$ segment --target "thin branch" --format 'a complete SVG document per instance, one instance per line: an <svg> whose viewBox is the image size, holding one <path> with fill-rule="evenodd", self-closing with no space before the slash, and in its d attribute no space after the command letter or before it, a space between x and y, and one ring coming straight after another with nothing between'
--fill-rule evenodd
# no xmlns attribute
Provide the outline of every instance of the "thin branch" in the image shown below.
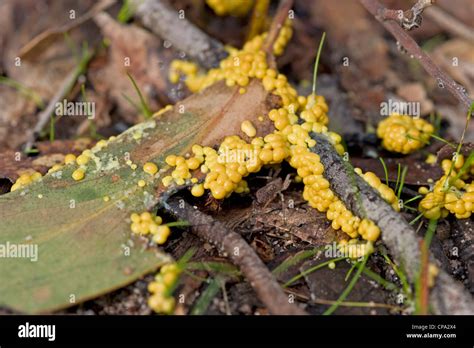
<svg viewBox="0 0 474 348"><path fill-rule="evenodd" d="M132 5L136 7L135 16L141 20L143 25L159 36L169 41L178 49L186 53L199 62L199 64L208 69L218 67L221 60L225 58L228 54L221 43L209 36L186 19L184 13L180 13L160 0L133 0Z"/></svg>
<svg viewBox="0 0 474 348"><path fill-rule="evenodd" d="M174 196L165 200L163 204L164 208L179 218L190 222L192 226L192 231L199 237L207 241L215 246L226 254L236 266L238 266L256 292L261 301L264 303L272 314L298 315L307 314L304 310L300 309L297 305L290 303L289 298L284 292L272 274L244 239L237 233L228 229L221 223L215 220L211 217L195 209L183 199Z"/></svg>
<svg viewBox="0 0 474 348"><path fill-rule="evenodd" d="M311 137L318 142L312 150L320 156L321 163L325 166L325 176L330 182L331 188L346 206L355 214L360 217L364 217L374 221L382 231L381 236L383 242L390 250L400 265L404 267L411 282L415 282L419 273L421 256L419 245L420 240L411 226L405 220L401 214L396 212L381 198L379 194L358 175L354 173L352 166L338 155L331 143L323 134L311 133ZM461 284L455 281L441 269L430 295L430 303L435 314L474 314L474 303L471 296Z"/></svg>
<svg viewBox="0 0 474 348"><path fill-rule="evenodd" d="M267 55L270 65L275 66L275 58L273 54L273 46L286 20L293 5L293 0L281 0L278 7L265 41L263 48Z"/></svg>
<svg viewBox="0 0 474 348"><path fill-rule="evenodd" d="M394 21L384 19L383 13L387 10L380 4L378 0L359 0L366 9L387 29L409 54L418 59L423 67L432 77L436 79L439 86L448 90L463 106L465 110L468 110L472 102L466 92L465 88L458 84L447 74L436 65L433 61L418 45L411 36Z"/></svg>
<svg viewBox="0 0 474 348"><path fill-rule="evenodd" d="M437 7L433 7L428 11L426 12L426 16L428 17L454 36L457 36L463 38L472 42L474 42L474 31L456 18L448 13L442 9Z"/></svg>
<svg viewBox="0 0 474 348"><path fill-rule="evenodd" d="M416 4L410 9L406 11L381 8L377 17L383 20L392 20L397 21L402 28L409 31L410 30L420 27L422 20L422 14L425 9L433 4L435 0L418 0Z"/></svg>
<svg viewBox="0 0 474 348"><path fill-rule="evenodd" d="M75 84L78 78L85 70L90 60L94 56L94 51L86 50L83 54L81 60L76 68L68 74L55 94L51 99L46 107L38 116L38 120L34 128L30 132L24 147L25 151L29 151L33 145L40 133L48 122L56 107L57 103L67 95Z"/></svg>

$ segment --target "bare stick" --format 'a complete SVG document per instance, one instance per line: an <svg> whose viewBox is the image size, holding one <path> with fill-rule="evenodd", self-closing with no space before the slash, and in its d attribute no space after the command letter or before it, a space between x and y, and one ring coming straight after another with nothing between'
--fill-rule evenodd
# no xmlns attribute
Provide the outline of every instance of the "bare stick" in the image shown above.
<svg viewBox="0 0 474 348"><path fill-rule="evenodd" d="M411 55L420 61L421 64L430 75L437 80L439 86L445 88L459 101L460 101L466 111L468 110L472 102L466 92L465 88L458 84L448 75L435 64L432 60L418 45L411 36L407 34L397 22L392 20L385 20L389 17L387 14L387 10L380 4L378 0L359 0L362 4L396 39L407 51Z"/></svg>
<svg viewBox="0 0 474 348"><path fill-rule="evenodd" d="M406 11L401 10L397 10L382 8L378 16L383 20L392 20L397 21L402 28L406 30L411 30L417 28L421 25L422 19L422 14L425 8L431 6L434 2L434 0L418 0L416 4L410 9Z"/></svg>
<svg viewBox="0 0 474 348"><path fill-rule="evenodd" d="M33 144L42 130L50 119L56 107L57 103L61 101L70 91L76 82L77 78L83 73L85 69L93 55L93 52L87 51L83 53L83 56L77 67L66 76L61 85L53 97L52 97L47 106L38 116L38 120L34 128L30 132L27 139L25 146L25 151L30 150Z"/></svg>
<svg viewBox="0 0 474 348"><path fill-rule="evenodd" d="M169 40L178 49L188 54L199 62L199 64L208 69L218 67L221 60L225 58L228 54L220 42L210 37L194 25L184 18L180 18L180 14L162 1L160 0L134 0L133 4L136 8L135 16L140 19L147 28L164 39Z"/></svg>
<svg viewBox="0 0 474 348"><path fill-rule="evenodd" d="M273 45L275 42L281 29L283 26L285 21L288 17L288 14L293 4L293 0L281 0L278 7L277 11L274 17L269 31L264 45L264 50L269 54L273 54Z"/></svg>
<svg viewBox="0 0 474 348"><path fill-rule="evenodd" d="M428 17L453 35L463 38L472 42L474 42L474 31L456 18L448 13L442 9L437 7L433 7L424 14Z"/></svg>
<svg viewBox="0 0 474 348"><path fill-rule="evenodd" d="M217 248L226 253L233 263L238 266L256 292L261 301L266 305L272 314L299 315L308 314L296 305L289 302L289 298L284 292L275 279L269 270L243 238L237 233L227 229L223 224L215 220L211 217L195 209L183 199L175 196L166 200L163 204L166 209L171 212L179 218L190 222L194 233L201 238L216 246Z"/></svg>
<svg viewBox="0 0 474 348"><path fill-rule="evenodd" d="M321 163L325 166L324 176L330 181L331 188L346 206L350 210L359 217L363 217L374 221L382 231L381 236L383 242L390 250L400 265L404 267L410 280L414 282L419 274L421 254L419 247L419 239L413 229L400 214L396 212L381 198L379 194L362 179L359 175L355 174L351 165L339 156L330 142L323 134L311 133L311 137L318 142L312 150L320 156ZM471 296L460 283L456 282L441 269L430 295L430 302L435 314L474 314L474 303Z"/></svg>

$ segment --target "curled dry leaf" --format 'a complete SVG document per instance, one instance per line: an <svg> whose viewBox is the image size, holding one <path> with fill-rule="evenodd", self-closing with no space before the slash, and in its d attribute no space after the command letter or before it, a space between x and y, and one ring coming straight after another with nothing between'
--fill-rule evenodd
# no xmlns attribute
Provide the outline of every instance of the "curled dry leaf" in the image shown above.
<svg viewBox="0 0 474 348"><path fill-rule="evenodd" d="M105 13L101 13L95 17L95 21L100 28L103 35L109 42L107 61L92 66L88 72L88 76L92 82L96 92L100 95L107 95L118 108L119 115L128 122L134 124L140 121L137 117L139 113L127 100L125 96L139 103L137 92L128 76L127 72L133 77L152 110L157 110L171 101L167 96L168 87L167 76L168 66L174 54L173 50L164 47L162 41L154 35L143 29L133 24L129 25L123 25L114 20L111 16Z"/></svg>

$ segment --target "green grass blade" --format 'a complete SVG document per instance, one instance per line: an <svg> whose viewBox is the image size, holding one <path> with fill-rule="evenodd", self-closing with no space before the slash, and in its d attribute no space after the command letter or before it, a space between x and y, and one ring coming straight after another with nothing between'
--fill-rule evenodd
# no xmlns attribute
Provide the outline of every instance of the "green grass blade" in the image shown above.
<svg viewBox="0 0 474 348"><path fill-rule="evenodd" d="M315 61L313 75L312 94L314 96L316 95L317 75L320 57L322 52L322 49L326 35L326 32L323 32L320 42L317 54Z"/></svg>
<svg viewBox="0 0 474 348"><path fill-rule="evenodd" d="M220 282L218 278L213 278L207 287L201 295L195 304L191 312L191 315L203 315L207 310L213 298L216 296L220 289Z"/></svg>
<svg viewBox="0 0 474 348"><path fill-rule="evenodd" d="M383 167L385 176L386 185L388 186L389 184L388 176L388 172L387 167L382 157L379 157L379 159Z"/></svg>
<svg viewBox="0 0 474 348"><path fill-rule="evenodd" d="M362 261L358 263L358 269L354 276L351 280L349 284L340 296L333 305L332 305L322 314L325 315L330 315L339 307L340 303L344 301L350 293L360 277L361 274L365 266L368 259L368 255L366 255Z"/></svg>
<svg viewBox="0 0 474 348"><path fill-rule="evenodd" d="M286 259L271 272L275 275L277 275L283 272L302 261L313 256L323 249L321 246L320 248L316 248L299 252L297 254Z"/></svg>
<svg viewBox="0 0 474 348"><path fill-rule="evenodd" d="M127 75L131 81L133 85L133 86L137 93L139 97L141 106L140 109L146 119L150 118L152 115L152 113L142 93L133 77L132 77L130 73L127 72Z"/></svg>
<svg viewBox="0 0 474 348"><path fill-rule="evenodd" d="M330 263L333 262L337 262L345 259L345 257L340 257L323 262L304 271L292 278L282 286L285 288L292 284L296 281L305 276L313 272L326 266Z"/></svg>

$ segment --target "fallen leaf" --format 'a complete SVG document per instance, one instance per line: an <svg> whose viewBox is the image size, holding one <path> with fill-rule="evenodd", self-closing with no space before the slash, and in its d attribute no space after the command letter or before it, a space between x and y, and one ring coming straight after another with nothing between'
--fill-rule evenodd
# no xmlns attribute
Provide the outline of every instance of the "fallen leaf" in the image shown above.
<svg viewBox="0 0 474 348"><path fill-rule="evenodd" d="M124 96L138 101L137 92L129 78L127 72L133 77L152 110L156 110L168 103L170 98L162 98L173 88L168 88L167 71L174 54L173 50L165 48L159 38L134 24L124 25L119 23L106 13L101 13L95 17L95 21L109 42L107 63L101 65L91 66L88 72L88 76L92 82L96 91L100 95L107 95L118 107L118 111L122 118L133 125L141 120L137 118L139 113Z"/></svg>
<svg viewBox="0 0 474 348"><path fill-rule="evenodd" d="M166 254L155 248L146 248L142 240L131 236L128 218L131 212L150 210L159 202L160 192L166 191L159 180L171 170L163 161L168 154L186 154L194 143L211 146L217 144L227 135L239 134L244 137L240 129L241 122L246 119L254 120L257 115L265 114L276 106L259 81L254 80L249 85L245 94L241 95L236 87L227 89L224 82L218 83L176 105L174 109L130 129L120 135L105 148L99 151L88 166L85 179L78 181L71 180L71 175L76 166L70 165L55 173L46 175L42 180L22 189L0 196L0 244L26 244L38 247L38 260L33 262L25 258L5 258L0 264L0 278L7 280L0 283L0 304L18 311L30 313L46 312L71 306L121 287L152 271L169 258ZM143 188L138 187L137 180L150 178L140 169L134 171L126 163L127 157L141 168L146 161L155 161L161 169L158 177ZM267 133L272 121L265 121L259 128L259 133ZM108 202L103 201L104 196L111 197ZM135 134L141 134L141 139L137 141Z"/></svg>

